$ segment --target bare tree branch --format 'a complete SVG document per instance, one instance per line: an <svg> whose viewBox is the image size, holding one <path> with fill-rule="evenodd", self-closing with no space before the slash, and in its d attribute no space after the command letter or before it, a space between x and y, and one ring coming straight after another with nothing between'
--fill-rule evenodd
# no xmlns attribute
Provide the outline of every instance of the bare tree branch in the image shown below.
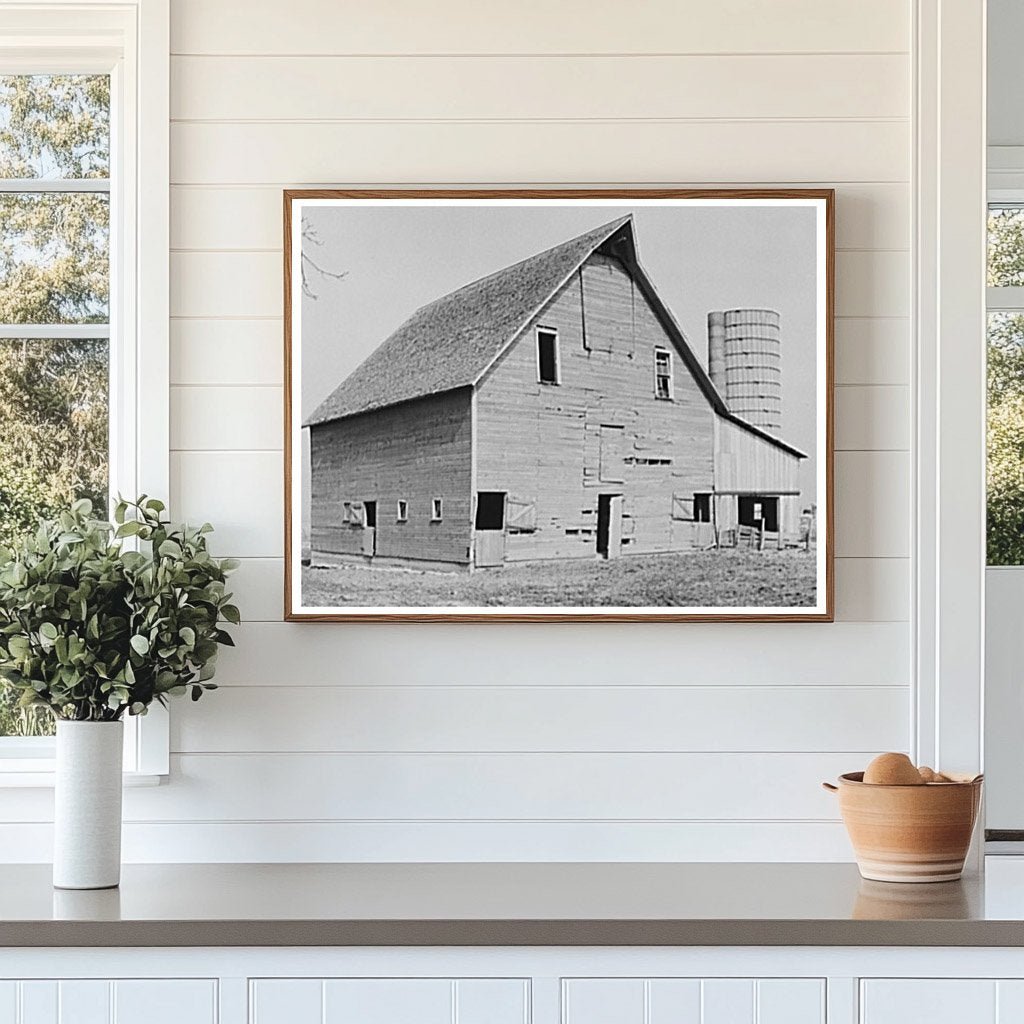
<svg viewBox="0 0 1024 1024"><path fill-rule="evenodd" d="M310 280L314 275L324 279L343 280L347 275L349 271L333 271L323 266L312 258L307 251L308 246L322 246L323 242L319 237L315 229L303 219L302 230L302 248L300 264L303 294L316 301L319 295L314 291Z"/></svg>

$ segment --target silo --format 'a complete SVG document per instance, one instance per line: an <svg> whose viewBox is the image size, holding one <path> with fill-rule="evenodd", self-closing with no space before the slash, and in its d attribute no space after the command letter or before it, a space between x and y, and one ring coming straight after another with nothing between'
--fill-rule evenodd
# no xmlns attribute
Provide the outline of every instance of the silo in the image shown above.
<svg viewBox="0 0 1024 1024"><path fill-rule="evenodd" d="M712 312L708 314L709 375L731 411L752 424L775 434L781 431L782 394L780 317L776 311L767 309L735 309L722 312Z"/></svg>

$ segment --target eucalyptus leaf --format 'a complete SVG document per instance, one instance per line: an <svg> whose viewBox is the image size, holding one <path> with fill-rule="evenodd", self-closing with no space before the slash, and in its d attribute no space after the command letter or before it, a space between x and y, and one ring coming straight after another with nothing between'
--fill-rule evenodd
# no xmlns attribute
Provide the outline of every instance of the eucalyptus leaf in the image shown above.
<svg viewBox="0 0 1024 1024"><path fill-rule="evenodd" d="M77 720L115 721L125 714L143 714L154 699L165 704L167 694L201 696L213 674L218 646L233 643L222 624L240 622L240 612L225 598L227 574L239 563L212 558L206 546L207 523L197 529L170 523L161 500L143 497L135 501L118 500L113 513L114 525L94 519L90 502L78 501L51 520L44 520L9 549L0 548L0 677L20 692L22 706L48 707L55 716ZM152 541L140 550L124 550L123 541L132 537Z"/></svg>

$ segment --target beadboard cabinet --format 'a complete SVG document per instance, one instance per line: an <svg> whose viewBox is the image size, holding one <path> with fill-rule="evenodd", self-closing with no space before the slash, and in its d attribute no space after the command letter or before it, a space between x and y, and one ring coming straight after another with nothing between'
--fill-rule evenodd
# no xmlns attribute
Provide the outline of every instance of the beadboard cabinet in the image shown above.
<svg viewBox="0 0 1024 1024"><path fill-rule="evenodd" d="M1024 1019L1024 961L1019 948L611 947L437 947L16 949L0 949L0 1024L1020 1024Z"/></svg>

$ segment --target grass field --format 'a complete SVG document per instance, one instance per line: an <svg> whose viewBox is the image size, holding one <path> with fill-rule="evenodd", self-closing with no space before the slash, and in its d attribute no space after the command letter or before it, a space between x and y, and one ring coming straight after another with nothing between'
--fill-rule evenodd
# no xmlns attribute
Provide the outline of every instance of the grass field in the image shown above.
<svg viewBox="0 0 1024 1024"><path fill-rule="evenodd" d="M303 604L308 607L350 607L637 606L660 607L813 606L815 599L815 558L813 552L729 550L624 557L613 561L588 560L522 564L471 574L370 567L354 565L303 568Z"/></svg>

